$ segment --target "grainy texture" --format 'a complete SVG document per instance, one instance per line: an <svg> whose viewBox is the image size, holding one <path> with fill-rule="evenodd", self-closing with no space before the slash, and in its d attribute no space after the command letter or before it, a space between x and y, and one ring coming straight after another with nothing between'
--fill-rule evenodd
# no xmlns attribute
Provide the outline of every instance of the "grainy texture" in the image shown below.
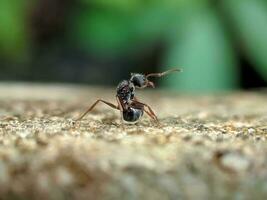
<svg viewBox="0 0 267 200"><path fill-rule="evenodd" d="M140 94L140 99L152 106L160 118L160 125L153 123L148 117L144 117L137 125L125 125L121 124L119 112L101 104L91 113L79 123L74 126L72 121L100 96L115 103L114 90L95 88L82 88L71 86L56 86L0 84L0 199L137 199L232 199L266 199L267 193L267 147L266 143L267 129L267 96L264 92L258 93L238 93L209 96L177 96L158 91L154 92L150 90Z"/></svg>

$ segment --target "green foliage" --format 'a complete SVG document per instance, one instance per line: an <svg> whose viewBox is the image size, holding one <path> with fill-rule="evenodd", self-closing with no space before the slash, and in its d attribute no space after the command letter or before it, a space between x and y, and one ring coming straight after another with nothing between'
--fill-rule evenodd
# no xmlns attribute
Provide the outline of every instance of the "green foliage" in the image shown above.
<svg viewBox="0 0 267 200"><path fill-rule="evenodd" d="M211 10L201 8L195 9L193 13L189 11L183 13L181 27L183 28L178 33L174 32L170 37L169 46L163 66L181 66L184 70L183 74L175 76L172 76L166 80L169 86L175 89L180 89L180 90L197 92L212 91L230 89L236 87L237 70L235 65L236 65L230 43L221 25L222 24L217 15Z"/></svg>
<svg viewBox="0 0 267 200"><path fill-rule="evenodd" d="M99 12L95 11L89 12L85 10L85 11L79 13L74 20L74 27L71 32L71 34L83 48L91 50L97 52L102 53L107 51L111 54L117 55L121 53L126 49L131 46L131 36L132 38L131 29L132 29L130 21L129 16L123 16L114 12L107 11Z"/></svg>
<svg viewBox="0 0 267 200"><path fill-rule="evenodd" d="M150 51L149 45L159 42L165 42L166 51L161 60L162 70L175 66L181 66L184 70L183 74L169 77L164 84L170 88L192 92L206 92L238 88L239 72L238 54L242 54L253 65L266 81L267 79L267 59L265 55L267 51L267 4L265 0L164 0L77 0L70 9L70 16L66 19L67 35L71 44L76 44L88 52L117 58L132 55L138 51L142 52ZM10 59L22 57L28 50L29 44L26 15L29 11L26 1L16 0L0 0L0 52Z"/></svg>
<svg viewBox="0 0 267 200"><path fill-rule="evenodd" d="M233 89L238 87L239 73L239 68L234 47L236 48L238 42L244 45L244 50L246 53L247 59L251 61L267 81L267 59L265 55L267 44L267 13L266 2L259 0L228 0L220 2L217 7L211 5L215 1L201 0L194 0L140 1L136 0L124 1L120 0L106 1L94 0L96 1L81 0L91 6L91 11L98 7L95 12L88 12L78 14L74 24L79 24L76 34L79 39L81 44L103 53L104 52L114 56L122 54L136 48L141 44L148 44L163 38L166 42L166 53L162 60L162 71L172 66L181 66L184 70L183 74L178 76L172 76L166 80L165 85L172 88L186 91L199 92ZM230 31L230 30L234 30L236 34L233 39ZM230 24L225 22L230 20ZM222 16L223 11L226 15Z"/></svg>
<svg viewBox="0 0 267 200"><path fill-rule="evenodd" d="M22 58L24 54L25 56L28 40L27 42L26 27L25 12L24 5L25 7L25 2L20 0L1 0L0 3L0 51L7 57L14 58Z"/></svg>
<svg viewBox="0 0 267 200"><path fill-rule="evenodd" d="M267 80L267 59L266 55L267 49L267 6L266 1L260 0L227 0L223 2L226 9L230 15L236 35L242 42L244 50L251 61L255 66L262 76Z"/></svg>
<svg viewBox="0 0 267 200"><path fill-rule="evenodd" d="M85 7L83 10L78 9L71 21L72 26L71 29L71 37L74 38L84 47L99 53L107 53L116 56L120 55L124 52L130 51L140 44L144 44L155 41L169 30L169 26L171 26L170 21L173 21L175 9L170 6L170 4L162 3L158 1L149 1L145 2L141 1L125 1L115 0L114 4L110 5L112 1L92 1L82 0L82 2L86 2Z"/></svg>

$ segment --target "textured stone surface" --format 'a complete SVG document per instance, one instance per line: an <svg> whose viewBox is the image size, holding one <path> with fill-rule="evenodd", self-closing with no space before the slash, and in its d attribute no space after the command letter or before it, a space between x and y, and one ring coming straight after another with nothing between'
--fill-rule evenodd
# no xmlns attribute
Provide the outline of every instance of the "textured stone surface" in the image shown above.
<svg viewBox="0 0 267 200"><path fill-rule="evenodd" d="M98 98L102 97L115 103L114 90L95 88L53 85L49 86L17 84L0 84L0 193L1 199L27 199L31 198L44 199L166 199L266 199L267 193L267 96L264 92L252 93L237 93L207 96L185 96L170 94L160 91L147 91L140 93L139 99L150 104L157 114L160 120L160 126L152 122L146 116L136 125L127 125L121 124L119 112L101 104L90 114L79 123L73 126L73 120Z"/></svg>

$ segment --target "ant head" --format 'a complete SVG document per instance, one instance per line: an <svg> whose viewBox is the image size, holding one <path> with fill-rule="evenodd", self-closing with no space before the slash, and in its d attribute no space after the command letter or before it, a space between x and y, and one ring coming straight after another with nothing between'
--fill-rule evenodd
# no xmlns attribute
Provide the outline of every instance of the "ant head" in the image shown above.
<svg viewBox="0 0 267 200"><path fill-rule="evenodd" d="M173 72L180 72L183 70L179 68L174 68L176 69L171 69L161 73L153 73L145 75L144 74L132 73L131 74L130 82L132 82L135 87L140 88L151 87L155 88L154 83L148 80L149 77L160 77L164 76Z"/></svg>
<svg viewBox="0 0 267 200"><path fill-rule="evenodd" d="M153 87L154 89L154 83L148 80L146 76L147 75L135 73L132 73L131 76L130 80L133 84L133 85L138 88Z"/></svg>

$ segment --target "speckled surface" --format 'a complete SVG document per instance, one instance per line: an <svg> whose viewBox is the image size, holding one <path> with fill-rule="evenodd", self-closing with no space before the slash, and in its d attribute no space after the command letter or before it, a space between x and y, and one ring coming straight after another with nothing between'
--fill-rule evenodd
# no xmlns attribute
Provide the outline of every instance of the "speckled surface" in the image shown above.
<svg viewBox="0 0 267 200"><path fill-rule="evenodd" d="M115 103L114 91L110 89L80 87L69 85L49 85L11 84L1 83L0 89L0 199L181 199L267 199L267 93L261 92L239 93L241 92L208 96L191 96L169 94L163 91L144 91L138 95L140 100L149 104L156 112L160 121L159 125L153 122L146 115L137 125L125 125L121 123L119 112L101 104L77 124L73 126L73 120L98 98L103 98Z"/></svg>

